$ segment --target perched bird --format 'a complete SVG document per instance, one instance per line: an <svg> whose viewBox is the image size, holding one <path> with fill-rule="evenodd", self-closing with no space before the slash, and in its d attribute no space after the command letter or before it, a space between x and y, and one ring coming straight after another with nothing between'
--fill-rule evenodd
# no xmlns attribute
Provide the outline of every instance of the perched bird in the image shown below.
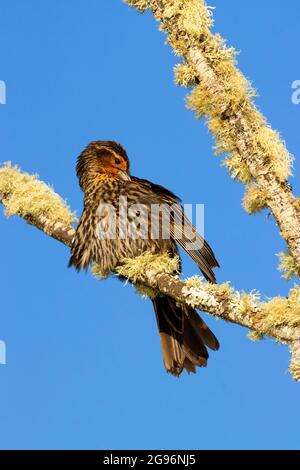
<svg viewBox="0 0 300 470"><path fill-rule="evenodd" d="M197 264L207 280L212 283L216 282L212 269L219 266L211 248L195 230L190 222L185 216L179 199L170 191L161 186L146 180L131 176L129 169L129 160L126 152L120 144L112 141L94 141L89 144L79 157L76 168L80 186L84 193L84 209L72 243L69 266L73 266L78 270L85 269L93 263L97 263L103 275L113 271L127 258L134 258L146 252L157 254L167 253L171 258L178 255L177 242L192 258ZM196 366L206 367L208 356L207 346L216 351L219 347L218 341L205 323L192 307L178 303L170 297L159 294L152 301L154 306L161 344L164 363L167 371L176 376L180 376L184 368L189 373L196 372ZM140 223L134 225L136 231L147 228L147 236L139 237L124 232L128 223L134 222L135 215ZM167 216L164 211L169 207L175 208L170 217L170 237L162 236L161 226ZM191 245L191 239L179 228L184 223L198 243L195 250ZM156 205L164 209L151 218L151 208ZM126 201L127 211L125 216L119 200ZM114 233L110 232L110 225L117 221ZM149 236L157 226L156 237Z"/></svg>

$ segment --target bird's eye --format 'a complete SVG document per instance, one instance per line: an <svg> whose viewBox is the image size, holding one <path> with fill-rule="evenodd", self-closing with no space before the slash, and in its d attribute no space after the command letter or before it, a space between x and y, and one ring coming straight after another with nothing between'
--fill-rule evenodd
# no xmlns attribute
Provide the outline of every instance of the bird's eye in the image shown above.
<svg viewBox="0 0 300 470"><path fill-rule="evenodd" d="M118 166L121 162L122 161L118 158L115 158L115 162Z"/></svg>

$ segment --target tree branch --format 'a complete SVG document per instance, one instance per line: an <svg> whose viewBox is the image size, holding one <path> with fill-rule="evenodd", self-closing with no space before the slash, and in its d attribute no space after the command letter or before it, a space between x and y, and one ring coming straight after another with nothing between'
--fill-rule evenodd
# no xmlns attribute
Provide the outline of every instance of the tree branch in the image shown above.
<svg viewBox="0 0 300 470"><path fill-rule="evenodd" d="M227 284L219 285L214 285L203 282L200 277L194 277L184 281L175 276L165 273L163 266L161 271L157 273L157 263L141 263L143 255L135 259L126 261L118 273L132 281L167 295L182 303L185 303L222 319L251 329L254 339L261 339L265 334L279 342L290 345L293 353L293 361L290 369L296 379L300 380L299 368L300 320L300 289L297 285L292 289L288 298L274 298L270 302L262 303L257 293L246 294L235 291ZM38 180L36 176L32 176L21 172L17 168L5 167L0 169L0 202L4 205L6 214L10 216L15 215L21 216L29 223L67 246L71 245L75 230L72 224L75 218L62 198L44 183ZM132 268L135 264L134 277Z"/></svg>
<svg viewBox="0 0 300 470"><path fill-rule="evenodd" d="M252 101L253 92L245 79L235 66L232 49L227 49L219 36L214 35L209 31L212 24L211 13L202 0L126 0L141 11L150 8L168 35L168 39L175 51L184 58L185 62L176 68L176 79L178 84L195 86L188 103L199 117L206 116L210 127L216 137L218 152L231 153L225 162L234 177L245 183L248 189L245 204L249 212L266 207L270 208L287 243L294 262L287 258L283 262L294 274L300 272L300 229L299 200L295 199L286 180L291 172L291 158L279 137L269 126ZM239 293L226 284L217 286L205 283L198 276L184 281L166 272L167 267L163 262L145 263L144 254L133 260L127 260L118 270L118 274L134 283L167 295L181 303L185 303L215 316L250 329L252 339L261 339L266 335L290 346L292 357L290 371L295 380L300 380L300 289L297 285L291 290L288 298L274 298L268 302L261 302L258 293ZM3 167L0 171L0 199L7 215L19 215L29 223L70 247L75 231L72 225L75 219L63 200L50 188L35 177L21 172L16 168Z"/></svg>
<svg viewBox="0 0 300 470"><path fill-rule="evenodd" d="M254 134L258 131L253 126L248 117L243 114L242 110L235 112L227 112L225 119L229 121L231 128L231 132L235 142L237 150L242 160L247 166L260 191L266 194L265 202L271 211L281 231L281 234L288 244L289 250L300 269L300 220L299 213L295 198L292 193L290 186L279 179L275 172L270 170L266 164L265 156L256 151L253 144L254 138ZM216 93L222 95L225 91L218 85L218 78L214 73L212 69L207 66L204 55L198 48L193 48L188 55L188 59L194 66L200 80L208 84L212 94ZM268 154L268 160L272 160L272 155ZM220 114L226 110L220 109Z"/></svg>
<svg viewBox="0 0 300 470"><path fill-rule="evenodd" d="M300 381L300 341L295 341L290 348L291 350L292 357L290 365L289 370L295 381Z"/></svg>
<svg viewBox="0 0 300 470"><path fill-rule="evenodd" d="M247 190L244 204L247 211L253 213L268 206L276 221L282 236L286 240L290 255L284 258L281 266L290 266L286 278L300 274L300 223L299 200L294 197L287 180L291 173L292 158L277 133L271 129L266 120L257 109L252 99L255 93L245 78L236 67L234 49L229 49L219 35L212 34L211 29L213 22L211 9L207 7L204 0L123 0L141 12L149 8L160 23L160 28L167 33L168 41L175 52L184 59L184 63L179 65L175 69L177 85L192 86L193 90L188 100L188 106L195 111L198 117L206 117L210 129L216 137L217 151L229 155L225 162L233 177L246 184Z"/></svg>

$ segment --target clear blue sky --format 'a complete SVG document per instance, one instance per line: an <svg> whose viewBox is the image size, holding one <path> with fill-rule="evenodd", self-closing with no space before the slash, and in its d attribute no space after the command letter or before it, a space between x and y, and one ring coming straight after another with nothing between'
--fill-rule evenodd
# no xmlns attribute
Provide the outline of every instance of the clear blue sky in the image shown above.
<svg viewBox="0 0 300 470"><path fill-rule="evenodd" d="M267 340L256 345L248 340L247 330L204 316L221 341L221 351L211 354L209 367L195 375L177 380L164 372L152 306L114 278L100 283L88 274L79 274L67 268L69 254L66 248L18 219L5 220L1 210L0 220L1 260L0 282L1 288L0 338L7 344L7 366L0 366L0 447L7 449L23 448L114 449L118 448L199 449L287 449L300 447L299 385L292 382L288 371L289 356L287 348ZM269 214L250 217L241 209L243 186L231 180L212 150L212 139L203 123L196 121L184 105L185 90L174 87L172 69L176 61L150 14L140 15L119 0L102 1L98 0L0 0L0 78L7 84L7 104L0 106L1 161L11 160L25 170L37 173L67 199L72 208L80 214L83 202L74 171L76 157L88 142L95 139L116 139L125 146L131 159L133 173L167 186L189 203L204 202L206 209L206 235L216 251L222 267L218 274L219 281L231 280L234 287L248 291L258 288L264 296L285 295L293 284L280 279L276 254L285 247ZM238 63L260 92L258 104L273 125L282 133L292 154L300 155L300 107L291 103L291 83L299 78L300 2L214 0L216 29L241 52ZM184 271L187 276L197 271L191 260L184 256ZM294 188L299 195L300 165L296 160Z"/></svg>

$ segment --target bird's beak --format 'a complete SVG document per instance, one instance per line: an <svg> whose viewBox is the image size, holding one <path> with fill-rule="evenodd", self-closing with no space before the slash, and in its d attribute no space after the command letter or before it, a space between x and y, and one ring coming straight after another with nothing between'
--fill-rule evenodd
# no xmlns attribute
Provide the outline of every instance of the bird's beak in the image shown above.
<svg viewBox="0 0 300 470"><path fill-rule="evenodd" d="M131 181L131 179L130 175L126 172L122 170L119 170L118 173L119 178L124 181Z"/></svg>

